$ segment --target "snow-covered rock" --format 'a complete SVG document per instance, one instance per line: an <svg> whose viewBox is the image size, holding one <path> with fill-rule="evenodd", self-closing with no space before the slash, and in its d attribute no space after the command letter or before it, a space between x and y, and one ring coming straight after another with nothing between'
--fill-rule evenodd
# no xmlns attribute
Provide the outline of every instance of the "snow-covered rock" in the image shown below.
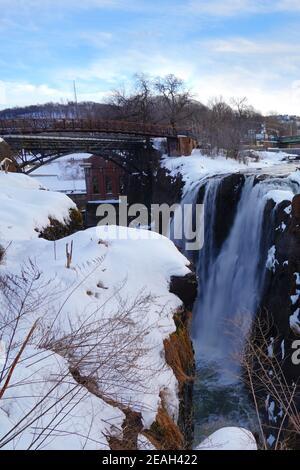
<svg viewBox="0 0 300 470"><path fill-rule="evenodd" d="M49 225L49 218L54 219L64 224L68 222L70 217L70 209L76 209L76 206L70 198L62 194L43 190L40 183L27 175L14 173L5 173L0 171L0 239L10 240L22 240L38 238L40 232Z"/></svg>
<svg viewBox="0 0 300 470"><path fill-rule="evenodd" d="M259 161L250 161L246 164L237 160L226 158L220 155L213 158L204 154L199 150L194 150L190 157L165 157L162 162L163 166L170 171L172 176L176 176L179 172L181 174L185 183L185 190L190 189L193 184L197 184L202 179L212 175L235 173L252 169L257 169L266 168L281 164L288 154L281 152L276 153L270 152L257 152L260 158Z"/></svg>
<svg viewBox="0 0 300 470"><path fill-rule="evenodd" d="M299 317L300 311L299 307L290 317L289 320L291 330L297 335L300 335L300 319Z"/></svg>
<svg viewBox="0 0 300 470"><path fill-rule="evenodd" d="M232 427L225 427L215 432L203 441L196 449L197 450L257 450L257 445L254 437L252 433L244 428Z"/></svg>

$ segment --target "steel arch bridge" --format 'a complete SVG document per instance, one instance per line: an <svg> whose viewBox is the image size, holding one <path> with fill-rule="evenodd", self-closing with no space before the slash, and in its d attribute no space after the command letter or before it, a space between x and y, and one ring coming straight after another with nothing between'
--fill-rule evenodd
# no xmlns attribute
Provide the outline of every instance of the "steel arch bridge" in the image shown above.
<svg viewBox="0 0 300 470"><path fill-rule="evenodd" d="M175 146L179 136L183 136L193 138L191 131L186 129L175 129L170 126L162 126L150 124L143 124L121 121L109 121L94 119L73 119L28 118L24 119L0 119L0 135L4 140L18 156L20 170L28 174L32 172L39 167L71 153L84 153L99 154L109 158L114 154L120 154L135 150L142 151L151 138L166 138L169 145Z"/></svg>

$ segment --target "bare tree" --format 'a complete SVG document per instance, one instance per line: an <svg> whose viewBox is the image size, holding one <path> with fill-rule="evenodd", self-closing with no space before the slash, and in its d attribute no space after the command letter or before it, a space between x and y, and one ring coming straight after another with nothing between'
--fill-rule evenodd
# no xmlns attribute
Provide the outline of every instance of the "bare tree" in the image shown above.
<svg viewBox="0 0 300 470"><path fill-rule="evenodd" d="M179 124L191 114L190 113L188 108L192 98L190 91L186 90L184 84L183 80L171 74L164 77L159 77L154 81L154 86L159 96L161 96L164 107L163 111L165 118L175 131Z"/></svg>
<svg viewBox="0 0 300 470"><path fill-rule="evenodd" d="M260 430L260 435L263 449L267 450L271 447L276 450L293 448L293 441L299 441L300 437L300 420L298 408L299 396L298 384L290 381L286 376L282 364L282 358L276 351L276 345L281 344L282 338L272 336L271 331L274 331L273 325L266 311L264 317L259 316L255 321L253 326L241 348L242 353L238 360L241 363L244 370L244 378L246 386L250 390L255 408ZM243 337L245 336L239 334L240 329L239 325L235 325L236 329L236 334ZM272 436L272 441L266 438ZM285 360L290 360L290 358L285 358Z"/></svg>

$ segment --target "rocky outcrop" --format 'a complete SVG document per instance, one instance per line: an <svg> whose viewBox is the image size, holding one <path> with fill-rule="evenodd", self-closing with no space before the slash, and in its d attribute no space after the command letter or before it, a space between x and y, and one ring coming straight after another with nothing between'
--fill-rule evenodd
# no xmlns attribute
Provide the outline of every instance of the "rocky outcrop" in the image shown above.
<svg viewBox="0 0 300 470"><path fill-rule="evenodd" d="M41 231L39 233L39 237L48 240L52 241L61 239L70 235L83 229L83 221L81 213L78 209L71 208L69 212L69 221L63 223L53 218L49 218L49 225Z"/></svg>
<svg viewBox="0 0 300 470"><path fill-rule="evenodd" d="M300 274L300 195L296 195L293 199L292 204L288 201L284 201L276 206L272 200L266 205L265 222L265 231L264 242L272 246L274 257L273 263L267 270L263 295L258 317L267 320L268 328L266 332L266 337L268 344L272 344L272 348L275 359L280 366L288 385L298 382L300 373L300 365L294 364L292 360L292 355L294 351L292 347L294 341L300 339L299 332L291 327L291 318L300 307L300 296L296 294L300 289L298 272ZM273 427L275 422L270 421L270 415L265 412L265 422ZM294 398L296 407L300 410L300 401L296 394ZM281 411L275 402L274 416ZM285 429L289 428L288 421L284 425ZM293 442L293 448L300 445ZM286 433L282 433L282 437L287 438ZM270 227L274 230L270 233Z"/></svg>
<svg viewBox="0 0 300 470"><path fill-rule="evenodd" d="M155 176L155 182L153 192L153 204L160 204L164 203L170 205L170 206L181 201L182 197L182 192L184 184L182 177L179 173L175 176L172 176L166 168L160 167L159 168Z"/></svg>
<svg viewBox="0 0 300 470"><path fill-rule="evenodd" d="M195 300L197 296L197 281L196 277L194 273L190 273L183 277L177 276L171 276L170 288L170 292L174 294L181 299L185 307L185 309L191 310L193 306Z"/></svg>
<svg viewBox="0 0 300 470"><path fill-rule="evenodd" d="M218 190L215 212L216 216L215 221L215 247L218 252L221 248L223 243L226 239L233 224L238 204L245 179L244 175L236 173L223 178Z"/></svg>

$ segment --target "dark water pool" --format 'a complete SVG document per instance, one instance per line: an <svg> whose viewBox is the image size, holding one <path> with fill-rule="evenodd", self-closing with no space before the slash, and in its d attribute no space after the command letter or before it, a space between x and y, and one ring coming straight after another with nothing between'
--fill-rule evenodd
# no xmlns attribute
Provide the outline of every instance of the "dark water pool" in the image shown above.
<svg viewBox="0 0 300 470"><path fill-rule="evenodd" d="M206 437L218 429L229 426L245 427L254 433L258 431L257 426L257 419L253 405L243 383L237 379L229 381L227 377L224 381L224 366L214 362L208 362L204 359L198 361L197 368L197 374L194 389L194 405L195 427L195 447Z"/></svg>

